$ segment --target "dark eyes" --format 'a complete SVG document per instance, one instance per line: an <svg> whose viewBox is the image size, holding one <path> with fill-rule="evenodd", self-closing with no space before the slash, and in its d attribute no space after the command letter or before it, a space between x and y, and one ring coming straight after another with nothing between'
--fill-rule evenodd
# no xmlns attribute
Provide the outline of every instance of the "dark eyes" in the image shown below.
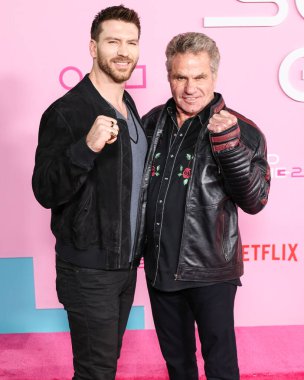
<svg viewBox="0 0 304 380"><path fill-rule="evenodd" d="M208 79L207 78L206 76L200 76L193 79L197 81ZM186 81L188 79L184 77L176 77L175 79L180 82L182 81Z"/></svg>
<svg viewBox="0 0 304 380"><path fill-rule="evenodd" d="M109 40L108 43L111 44L117 44L120 42L117 40ZM136 46L139 44L135 41L129 41L128 44L131 45Z"/></svg>

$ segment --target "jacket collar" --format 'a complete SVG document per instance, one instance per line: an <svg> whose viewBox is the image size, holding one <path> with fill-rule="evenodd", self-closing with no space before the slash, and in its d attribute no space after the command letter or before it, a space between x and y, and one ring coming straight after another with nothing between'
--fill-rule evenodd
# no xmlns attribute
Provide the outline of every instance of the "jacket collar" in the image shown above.
<svg viewBox="0 0 304 380"><path fill-rule="evenodd" d="M82 80L76 85L75 90L76 90L78 86L81 86L86 92L92 101L94 102L98 101L98 102L107 113L113 115L114 118L116 115L114 111L112 106L105 100L95 87L91 81L89 77L89 74L86 74ZM133 100L127 91L125 90L123 95L123 99L127 105L129 107L130 107L133 112L139 121L140 119L135 104Z"/></svg>

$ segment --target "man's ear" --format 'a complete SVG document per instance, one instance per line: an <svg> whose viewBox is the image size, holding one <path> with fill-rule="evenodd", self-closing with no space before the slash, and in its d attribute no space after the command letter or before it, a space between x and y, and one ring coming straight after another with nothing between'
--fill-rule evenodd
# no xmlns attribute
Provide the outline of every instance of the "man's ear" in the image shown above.
<svg viewBox="0 0 304 380"><path fill-rule="evenodd" d="M91 39L89 44L89 48L90 54L92 57L92 58L96 58L97 56L97 42L95 40Z"/></svg>

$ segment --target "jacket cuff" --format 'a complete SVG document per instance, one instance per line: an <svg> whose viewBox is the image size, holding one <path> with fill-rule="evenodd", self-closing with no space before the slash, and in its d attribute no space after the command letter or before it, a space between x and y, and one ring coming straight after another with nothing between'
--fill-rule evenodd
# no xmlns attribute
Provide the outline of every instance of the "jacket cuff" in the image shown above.
<svg viewBox="0 0 304 380"><path fill-rule="evenodd" d="M237 146L239 144L240 136L240 129L238 124L237 124L232 127L222 132L218 133L211 133L210 136L213 151L216 153L219 153L225 150L230 150Z"/></svg>
<svg viewBox="0 0 304 380"><path fill-rule="evenodd" d="M82 167L86 169L90 169L93 167L95 159L98 157L98 153L95 152L91 150L88 146L86 142L86 137L84 137L70 147L70 156L72 163L80 167Z"/></svg>

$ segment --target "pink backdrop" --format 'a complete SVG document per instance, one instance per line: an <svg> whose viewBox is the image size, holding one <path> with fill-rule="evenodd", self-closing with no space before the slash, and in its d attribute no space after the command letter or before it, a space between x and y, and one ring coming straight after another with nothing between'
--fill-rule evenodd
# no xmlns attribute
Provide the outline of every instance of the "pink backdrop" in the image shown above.
<svg viewBox="0 0 304 380"><path fill-rule="evenodd" d="M148 1L125 0L123 4L138 11L142 22L141 55L137 68L128 84L129 90L137 103L141 115L157 104L165 102L170 95L166 77L164 52L167 42L177 33L189 31L204 32L216 40L222 53L217 91L223 93L227 105L254 120L264 132L268 141L268 149L273 178L269 202L265 210L255 217L239 212L244 248L245 272L237 297L236 326L304 324L304 240L302 216L304 201L304 162L303 158L304 122L304 0L282 0L278 1L190 0L184 5L176 0ZM0 154L1 169L0 258L19 257L34 257L34 267L36 308L59 308L55 292L54 241L49 229L50 211L42 208L34 199L31 189L31 178L40 117L46 107L78 82L79 78L90 70L91 64L88 48L90 26L93 17L100 9L121 2L97 1L58 1L11 0L1 3L0 17L1 61L0 84L0 123L1 127ZM145 305L145 326L150 329L153 325L142 269L140 269L135 305Z"/></svg>

